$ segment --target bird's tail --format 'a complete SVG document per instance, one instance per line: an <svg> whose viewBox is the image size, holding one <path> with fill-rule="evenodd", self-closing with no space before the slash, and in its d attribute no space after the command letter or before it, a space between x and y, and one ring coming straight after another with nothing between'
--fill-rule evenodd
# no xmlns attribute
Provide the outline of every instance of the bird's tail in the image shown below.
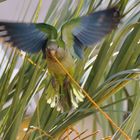
<svg viewBox="0 0 140 140"><path fill-rule="evenodd" d="M80 90L81 89L79 89L73 84L72 84L70 80L66 79L67 80L64 80L63 84L56 83L56 81L49 85L47 94L46 99L47 97L47 103L49 103L52 108L56 107L58 111L64 112L69 111L72 109L74 109L78 107L78 103L81 102L83 102L84 98L84 96Z"/></svg>

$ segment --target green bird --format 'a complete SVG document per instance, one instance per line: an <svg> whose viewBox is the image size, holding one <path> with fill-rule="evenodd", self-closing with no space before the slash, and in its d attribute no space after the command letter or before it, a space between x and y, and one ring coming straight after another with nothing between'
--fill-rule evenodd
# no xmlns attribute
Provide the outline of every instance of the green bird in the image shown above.
<svg viewBox="0 0 140 140"><path fill-rule="evenodd" d="M114 29L115 29L120 21L120 14L117 8L113 7L105 10L95 12L88 15L82 16L68 21L62 25L60 32L57 32L56 28L51 25L43 23L27 23L5 22L0 22L0 35L4 40L6 42L12 42L12 46L17 48L28 53L37 53L41 50L43 54L43 58L47 61L48 70L52 77L52 81L48 88L47 101L53 107L57 106L57 109L63 111L67 111L74 107L78 107L78 103L83 101L84 97L80 90L76 88L74 84L70 80L68 76L65 72L56 61L53 57L56 57L70 74L73 76L76 69L75 64L75 57L82 59L83 57L83 53L84 49L98 42Z"/></svg>

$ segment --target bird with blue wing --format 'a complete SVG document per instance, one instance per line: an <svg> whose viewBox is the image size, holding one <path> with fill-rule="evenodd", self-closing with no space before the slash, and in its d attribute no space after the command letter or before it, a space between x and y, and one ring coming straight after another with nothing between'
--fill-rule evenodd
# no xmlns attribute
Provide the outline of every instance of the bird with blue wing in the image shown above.
<svg viewBox="0 0 140 140"><path fill-rule="evenodd" d="M80 90L76 88L76 87L70 80L66 73L56 61L54 58L55 56L57 58L68 72L70 74L73 76L76 69L75 62L75 58L80 58L81 60L84 56L83 53L84 49L100 41L108 34L114 29L116 28L120 21L121 17L119 12L117 8L113 7L108 9L95 12L88 15L83 16L70 20L63 24L59 33L57 32L56 28L48 24L42 23L27 23L5 22L0 22L0 37L4 39L4 42L8 42L12 43L12 46L17 48L28 53L36 53L42 51L44 60L46 59L48 70L52 78L51 83L48 88L48 94L46 95L47 101L52 107L56 106L58 110L64 111L68 111L74 107L74 108L78 107L78 103L83 101L84 97Z"/></svg>

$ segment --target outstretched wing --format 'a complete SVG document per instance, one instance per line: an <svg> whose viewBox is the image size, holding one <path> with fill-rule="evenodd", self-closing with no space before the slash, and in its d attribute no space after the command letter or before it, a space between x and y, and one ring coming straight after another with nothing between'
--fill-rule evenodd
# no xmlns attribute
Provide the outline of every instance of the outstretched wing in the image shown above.
<svg viewBox="0 0 140 140"><path fill-rule="evenodd" d="M55 28L52 26L47 24L41 23L36 24L32 23L24 23L4 22L0 22L0 38L3 38L5 42L9 42L12 43L12 46L24 51L31 53L35 53L38 52L45 47L46 43L48 38L52 36L56 36L57 33Z"/></svg>
<svg viewBox="0 0 140 140"><path fill-rule="evenodd" d="M97 43L99 41L107 34L117 27L118 24L120 20L120 15L116 7L105 10L104 10L89 14L90 15L83 16L79 18L69 21L62 26L61 32L62 38L68 48L73 46L74 51L78 57L82 58L83 50L84 47Z"/></svg>

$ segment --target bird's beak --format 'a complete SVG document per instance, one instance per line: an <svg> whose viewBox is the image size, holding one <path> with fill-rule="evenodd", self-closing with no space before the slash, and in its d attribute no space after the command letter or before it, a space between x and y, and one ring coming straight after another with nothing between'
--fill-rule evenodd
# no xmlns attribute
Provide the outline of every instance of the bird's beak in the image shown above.
<svg viewBox="0 0 140 140"><path fill-rule="evenodd" d="M49 56L52 57L56 55L56 50L48 48L46 48L46 51Z"/></svg>
<svg viewBox="0 0 140 140"><path fill-rule="evenodd" d="M50 54L53 56L55 56L56 52L55 50L50 50Z"/></svg>

